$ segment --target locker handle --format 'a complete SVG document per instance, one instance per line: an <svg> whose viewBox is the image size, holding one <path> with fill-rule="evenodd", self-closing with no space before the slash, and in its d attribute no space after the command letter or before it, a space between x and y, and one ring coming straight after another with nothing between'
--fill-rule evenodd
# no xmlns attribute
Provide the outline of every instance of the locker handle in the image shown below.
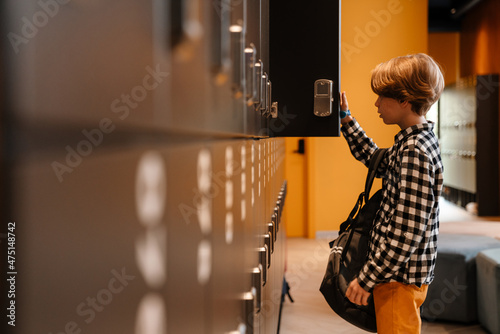
<svg viewBox="0 0 500 334"><path fill-rule="evenodd" d="M228 74L230 67L231 60L230 59L230 34L229 30L230 24L230 11L226 10L221 0L215 0L212 13L212 36L213 40L212 47L212 61L213 71L215 74L215 83L222 86L228 79Z"/></svg>
<svg viewBox="0 0 500 334"><path fill-rule="evenodd" d="M244 52L243 45L243 26L234 24L230 26L229 30L231 35L231 48L232 68L233 72L232 77L232 82L233 96L236 100L243 96L244 82L244 69L243 71L244 63L243 65L244 60L243 56Z"/></svg>
<svg viewBox="0 0 500 334"><path fill-rule="evenodd" d="M258 248L259 263L259 267L262 273L262 286L265 286L267 281L267 251L266 247L262 247Z"/></svg>
<svg viewBox="0 0 500 334"><path fill-rule="evenodd" d="M271 221L271 222L267 224L268 228L268 233L274 237L272 239L273 243L276 241L276 236L277 232L276 225L274 221ZM272 248L273 252L274 252L274 247Z"/></svg>
<svg viewBox="0 0 500 334"><path fill-rule="evenodd" d="M265 73L261 76L261 86L260 84L261 92L261 101L260 106L261 114L262 116L266 116L268 112L267 108L268 106L268 97L269 91L267 85L268 81L268 77L267 73L263 72Z"/></svg>
<svg viewBox="0 0 500 334"><path fill-rule="evenodd" d="M254 320L255 300L253 294L250 292L245 292L242 297L243 301L243 311L246 328L245 334L253 334Z"/></svg>
<svg viewBox="0 0 500 334"><path fill-rule="evenodd" d="M261 60L259 60L254 64L255 72L255 83L256 87L255 88L256 92L255 101L255 108L258 112L259 111L263 102L262 89L263 64Z"/></svg>
<svg viewBox="0 0 500 334"><path fill-rule="evenodd" d="M256 49L254 44L251 42L249 47L245 48L245 71L246 71L245 75L246 79L247 105L251 106L254 102L256 94L256 87L255 80L256 82L255 73L255 69L256 61L255 63L256 53Z"/></svg>
<svg viewBox="0 0 500 334"><path fill-rule="evenodd" d="M268 80L267 83L267 89L266 96L267 102L266 113L264 116L268 117L271 116L272 118L272 84L270 80Z"/></svg>
<svg viewBox="0 0 500 334"><path fill-rule="evenodd" d="M255 266L252 270L252 284L254 291L255 289L256 310L257 314L261 309L262 283L262 273L260 268Z"/></svg>
<svg viewBox="0 0 500 334"><path fill-rule="evenodd" d="M276 213L272 215L272 219L271 220L275 227L275 242L277 239L277 237L279 229L279 222L277 217L278 217ZM276 208L275 209L276 211Z"/></svg>
<svg viewBox="0 0 500 334"><path fill-rule="evenodd" d="M272 246L273 242L272 235L271 235L268 233L267 233L263 235L264 239L265 246L267 249L267 268L270 268L271 262L271 256L273 245Z"/></svg>
<svg viewBox="0 0 500 334"><path fill-rule="evenodd" d="M278 200L276 202L275 213L277 216L277 221L278 227L280 222L282 213L282 206L281 195Z"/></svg>

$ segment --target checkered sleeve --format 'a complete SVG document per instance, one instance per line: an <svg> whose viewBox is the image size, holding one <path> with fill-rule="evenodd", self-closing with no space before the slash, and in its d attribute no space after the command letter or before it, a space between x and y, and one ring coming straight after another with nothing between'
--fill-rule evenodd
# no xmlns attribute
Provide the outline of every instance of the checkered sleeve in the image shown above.
<svg viewBox="0 0 500 334"><path fill-rule="evenodd" d="M389 198L393 199L396 203L387 203L382 206L385 215L372 232L372 250L367 261L358 277L358 281L365 290L371 291L376 284L387 281L392 278L398 276L398 272L414 271L413 275L429 272L433 266L433 261L424 254L414 254L419 251L419 245L427 243L432 236L427 225L432 221L431 216L433 207L437 200L433 190L435 177L433 173L434 169L431 159L427 155L424 150L419 149L416 143L407 142L400 152L400 161L395 165L397 178L391 185L389 182L387 189ZM415 258L418 257L418 266L413 263L408 263L411 257Z"/></svg>
<svg viewBox="0 0 500 334"><path fill-rule="evenodd" d="M341 127L341 131L349 146L350 151L355 158L356 159L361 162L368 167L370 158L373 154L378 148L371 138L368 137L357 121L353 117L353 120L345 124Z"/></svg>

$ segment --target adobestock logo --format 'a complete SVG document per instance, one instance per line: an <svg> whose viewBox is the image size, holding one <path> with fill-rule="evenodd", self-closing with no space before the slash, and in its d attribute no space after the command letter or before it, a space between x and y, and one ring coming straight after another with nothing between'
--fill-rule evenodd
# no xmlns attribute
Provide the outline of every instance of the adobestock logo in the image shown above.
<svg viewBox="0 0 500 334"><path fill-rule="evenodd" d="M99 120L98 126L90 130L86 129L81 131L84 138L79 141L75 146L65 145L66 156L60 161L55 160L50 164L59 182L63 183L65 174L73 172L83 161L84 157L90 156L95 148L101 145L104 140L105 135L112 133L117 127L114 121L110 118L105 117ZM130 115L132 110L137 108L141 102L145 100L147 96L164 82L165 78L170 74L161 70L160 65L156 65L156 69L148 65L145 69L147 73L143 78L141 84L134 86L129 93L122 93L120 97L113 100L110 105L110 111L118 117L122 121L126 120Z"/></svg>
<svg viewBox="0 0 500 334"><path fill-rule="evenodd" d="M134 280L136 276L127 274L125 266L119 271L115 269L111 270L112 278L108 280L107 286L101 289L87 298L76 306L75 312L79 317L83 318L84 322L88 325L93 322L96 317L108 307L111 308L110 304L118 294L122 293L127 286ZM50 332L47 334L79 334L85 332L85 328L79 318L79 320L72 319L65 324L62 330L58 330L55 332Z"/></svg>
<svg viewBox="0 0 500 334"><path fill-rule="evenodd" d="M15 53L18 54L20 50L20 46L27 44L38 35L40 29L44 27L49 23L50 19L55 17L59 12L60 6L68 3L72 0L40 0L36 3L40 9L33 14L31 18L24 16L21 19L22 25L20 30L20 34L12 32L7 33L7 37Z"/></svg>
<svg viewBox="0 0 500 334"><path fill-rule="evenodd" d="M382 9L377 11L373 10L370 10L370 15L373 19L369 21L362 27L358 26L354 27L355 34L352 42L341 42L341 52L346 61L350 62L354 54L360 54L363 49L369 46L373 39L380 35L381 32L391 23L393 15L400 14L403 10L400 0L389 0L386 9Z"/></svg>

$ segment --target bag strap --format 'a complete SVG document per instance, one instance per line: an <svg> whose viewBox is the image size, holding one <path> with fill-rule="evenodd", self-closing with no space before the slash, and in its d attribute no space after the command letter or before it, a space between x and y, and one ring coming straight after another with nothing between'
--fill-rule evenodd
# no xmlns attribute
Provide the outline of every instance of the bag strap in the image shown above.
<svg viewBox="0 0 500 334"><path fill-rule="evenodd" d="M364 195L365 203L367 203L369 198L370 193L374 178L375 178L376 172L381 161L382 161L385 154L387 150L387 148L380 148L375 151L375 152L370 160L369 168L367 176L365 183L365 188Z"/></svg>
<svg viewBox="0 0 500 334"><path fill-rule="evenodd" d="M352 228L352 223L354 222L354 218L357 214L359 210L363 207L363 199L366 205L367 201L368 203L369 196L374 178L375 178L376 171L385 154L387 150L386 148L378 148L375 152L370 160L369 168L367 176L365 183L365 191L361 193L358 198L354 207L350 213L346 221L341 224L340 233ZM347 226L342 227L346 224ZM329 246L332 247L332 245Z"/></svg>

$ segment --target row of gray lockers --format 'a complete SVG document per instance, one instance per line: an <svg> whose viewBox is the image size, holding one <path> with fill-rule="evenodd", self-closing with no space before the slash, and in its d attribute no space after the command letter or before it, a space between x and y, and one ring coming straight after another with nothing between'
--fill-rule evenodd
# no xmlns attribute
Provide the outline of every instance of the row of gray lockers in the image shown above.
<svg viewBox="0 0 500 334"><path fill-rule="evenodd" d="M7 104L11 119L29 127L35 126L100 128L103 120L111 121L121 131L170 132L192 135L285 136L339 136L338 95L340 88L340 1L323 0L290 7L285 1L253 0L150 0L146 1L126 0L90 1L70 0L35 0L23 1L7 0L2 3L2 31L5 38L1 44L3 58ZM314 84L321 79L331 83L324 92ZM320 104L326 109L320 112L315 109Z"/></svg>
<svg viewBox="0 0 500 334"><path fill-rule="evenodd" d="M13 272L15 296L6 299L14 302L15 327L2 323L4 333L223 333L276 333L283 279L285 231L281 218L287 190L284 178L284 139L262 139L258 140L221 140L180 144L161 143L115 147L103 145L72 166L67 155L54 151L30 152L18 160L11 171L10 225L15 236L15 262L9 272ZM55 164L66 165L72 171L59 175Z"/></svg>
<svg viewBox="0 0 500 334"><path fill-rule="evenodd" d="M3 3L4 53L5 57L10 110L14 119L28 125L79 126L98 128L102 119L108 119L122 130L139 129L146 131L170 131L191 133L260 135L270 112L271 106L267 36L268 1L242 1L161 0L139 1L133 0L91 1L35 0L22 2L9 0Z"/></svg>
<svg viewBox="0 0 500 334"><path fill-rule="evenodd" d="M36 0L19 2L8 0L1 4L3 45L1 54L2 161L2 254L12 257L2 256L2 333L123 333L146 334L186 333L276 333L284 271L284 227L279 229L286 191L284 176L284 140L266 138L267 121L271 116L271 107L268 52L268 1L151 0L90 1Z"/></svg>
<svg viewBox="0 0 500 334"><path fill-rule="evenodd" d="M275 137L291 135L338 136L339 47L340 1L324 0L293 6L284 1L254 0L25 0L5 0L0 5L0 30L4 38L0 44L1 172L1 263L2 309L7 313L0 325L1 333L124 333L145 334L186 333L276 333L284 269L284 230L281 215L287 190L283 172L284 140ZM314 113L314 93L330 113ZM330 84L314 89L316 79L330 80Z"/></svg>

